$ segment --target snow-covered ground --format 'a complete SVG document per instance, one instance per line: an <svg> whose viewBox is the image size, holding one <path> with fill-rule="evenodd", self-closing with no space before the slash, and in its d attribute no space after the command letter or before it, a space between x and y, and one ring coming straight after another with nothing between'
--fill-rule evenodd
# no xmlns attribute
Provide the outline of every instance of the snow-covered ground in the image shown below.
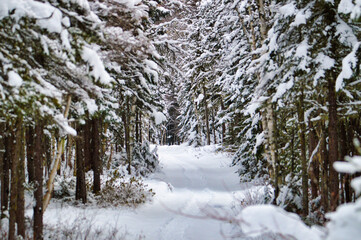
<svg viewBox="0 0 361 240"><path fill-rule="evenodd" d="M243 194L248 191L246 185L242 186L236 173L236 169L230 167L231 157L224 153L215 153L215 146L196 148L185 146L159 146L158 153L162 169L144 182L156 193L152 202L144 204L136 209L122 208L99 208L95 206L77 207L52 203L46 211L44 217L44 223L55 229L60 227L76 231L83 229L83 237L91 226L92 231L98 229L103 232L112 233L116 228L118 236L113 238L118 240L123 233L127 233L126 239L169 240L193 240L200 240L204 239L211 240L224 239L222 232L227 235L232 233L230 224L226 224L216 220L195 218L185 215L204 216L205 208L218 210L229 209L235 205L235 198L242 198ZM253 187L253 191L262 191L261 187ZM32 214L29 209L28 214Z"/></svg>

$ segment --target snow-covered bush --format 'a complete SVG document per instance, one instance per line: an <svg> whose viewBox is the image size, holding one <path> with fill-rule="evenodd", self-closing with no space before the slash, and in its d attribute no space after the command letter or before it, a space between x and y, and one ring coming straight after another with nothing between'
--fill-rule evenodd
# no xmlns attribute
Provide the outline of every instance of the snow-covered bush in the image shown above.
<svg viewBox="0 0 361 240"><path fill-rule="evenodd" d="M115 170L112 177L107 180L100 193L97 197L97 201L98 205L105 207L112 206L119 206L123 205L131 207L135 207L140 204L150 200L154 194L152 189L148 189L146 185L142 182L141 178L132 177L128 179L123 176L120 176L119 171Z"/></svg>
<svg viewBox="0 0 361 240"><path fill-rule="evenodd" d="M361 196L354 203L350 203L344 204L338 207L335 212L327 214L326 217L331 221L327 224L328 234L327 240L337 240L341 239L346 240L350 240L359 239L361 235ZM352 157L346 157L346 162L337 162L333 165L338 172L353 174L357 172L361 172L361 156L354 156ZM351 185L355 191L356 195L360 195L361 191L361 177L357 177L352 180ZM358 150L359 154L361 154L361 149L359 141L355 141L355 145Z"/></svg>
<svg viewBox="0 0 361 240"><path fill-rule="evenodd" d="M125 229L120 229L115 226L106 226L108 227L100 226L94 226L91 218L81 215L76 215L75 219L68 222L64 222L59 219L57 225L54 226L45 224L44 229L44 239L61 240L65 239L78 240L96 240L100 239L105 240L109 240L116 239L120 240L133 239L139 240L143 239L142 236L134 236L130 237ZM29 235L29 237L25 239L32 239Z"/></svg>
<svg viewBox="0 0 361 240"><path fill-rule="evenodd" d="M276 204L281 207L288 211L295 212L299 212L302 208L302 200L301 183L301 179L297 176L292 176L290 173L286 178L286 184L281 187L280 190L279 194L276 200Z"/></svg>
<svg viewBox="0 0 361 240"><path fill-rule="evenodd" d="M159 163L157 152L157 148L151 151L150 148L149 143L146 141L140 144L139 143L134 146L133 153L133 159L131 163L131 166L135 169L133 169L136 174L137 175L146 176L153 172L157 170Z"/></svg>
<svg viewBox="0 0 361 240"><path fill-rule="evenodd" d="M57 175L54 181L54 183L53 198L57 199L61 199L64 201L69 201L73 199L74 199L75 194L76 178L73 176L63 176Z"/></svg>

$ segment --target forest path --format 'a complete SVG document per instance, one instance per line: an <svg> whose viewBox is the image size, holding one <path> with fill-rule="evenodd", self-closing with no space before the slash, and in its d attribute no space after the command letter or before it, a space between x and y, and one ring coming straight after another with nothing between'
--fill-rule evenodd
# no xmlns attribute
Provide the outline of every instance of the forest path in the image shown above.
<svg viewBox="0 0 361 240"><path fill-rule="evenodd" d="M184 216L178 212L182 212L190 215L201 216L206 208L220 211L227 210L231 211L232 206L239 204L236 199L243 198L245 192L249 191L246 185L241 186L235 168L230 167L231 157L224 153L217 153L215 146L196 148L182 145L180 146L162 146L158 147L161 170L144 181L156 193L152 202L144 204L136 209L118 208L99 208L95 206L83 208L71 206L52 206L45 212L44 222L55 227L60 223L72 225L82 221L85 223L90 221L93 229L98 229L109 232L115 229L119 231L118 236L112 239L120 239L121 233L127 232L126 239L165 240L217 240L224 239L222 233L231 234L231 225L211 219L200 219ZM257 191L257 187L252 187L253 191Z"/></svg>

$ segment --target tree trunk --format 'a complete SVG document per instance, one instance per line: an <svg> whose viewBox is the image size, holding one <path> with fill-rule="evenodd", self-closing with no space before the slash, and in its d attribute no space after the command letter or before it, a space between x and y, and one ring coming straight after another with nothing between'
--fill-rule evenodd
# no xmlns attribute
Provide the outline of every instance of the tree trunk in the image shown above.
<svg viewBox="0 0 361 240"><path fill-rule="evenodd" d="M25 199L24 194L25 172L25 133L23 128L21 128L20 138L20 142L17 145L19 149L19 155L20 155L18 167L18 183L17 210L16 216L17 230L17 235L22 236L24 240L25 238Z"/></svg>
<svg viewBox="0 0 361 240"><path fill-rule="evenodd" d="M136 143L140 142L139 139L140 135L139 132L139 112L137 108L135 115L135 142L138 142Z"/></svg>
<svg viewBox="0 0 361 240"><path fill-rule="evenodd" d="M348 128L347 129L347 141L349 145L349 150L348 154L352 154L353 155L357 154L355 150L355 148L353 144L354 136L354 127L355 123L354 119L350 119ZM348 173L345 177L345 200L347 203L352 201L353 190L352 190L350 182L351 181L351 177Z"/></svg>
<svg viewBox="0 0 361 240"><path fill-rule="evenodd" d="M195 101L195 98L193 94L193 98L194 114L196 115L197 123L197 130L198 134L197 135L199 139L199 142L198 140L197 145L203 146L202 145L202 131L201 118L200 120L197 104Z"/></svg>
<svg viewBox="0 0 361 240"><path fill-rule="evenodd" d="M143 114L139 113L139 142L141 143L143 142L143 138L142 123L142 115Z"/></svg>
<svg viewBox="0 0 361 240"><path fill-rule="evenodd" d="M339 130L340 136L339 134L340 140L339 139L340 144L339 159L342 160L348 155L348 149L346 132L345 119L344 121L340 121L340 132ZM346 192L345 185L346 175L348 174L340 174L341 192L340 200L342 204L346 202Z"/></svg>
<svg viewBox="0 0 361 240"><path fill-rule="evenodd" d="M17 208L18 186L18 173L19 155L19 151L18 153L19 148L17 146L20 144L21 140L20 141L21 135L21 129L22 121L18 118L14 127L11 132L11 133L14 137L13 139L12 137L11 148L11 158L10 156L11 162L11 175L10 198L9 221L9 238L7 239L11 240L15 239L16 235L15 231L16 229L16 218Z"/></svg>
<svg viewBox="0 0 361 240"><path fill-rule="evenodd" d="M84 151L84 157L85 171L88 171L93 168L92 164L92 160L93 150L95 149L92 149L91 144L92 139L91 138L91 131L92 125L90 120L86 120L86 122L83 128L83 139L82 139Z"/></svg>
<svg viewBox="0 0 361 240"><path fill-rule="evenodd" d="M28 180L29 183L33 183L34 179L34 162L33 164L34 158L33 148L34 140L34 130L32 126L28 126L26 130L26 146L27 162Z"/></svg>
<svg viewBox="0 0 361 240"><path fill-rule="evenodd" d="M127 169L129 174L131 174L131 170L132 154L131 149L130 130L131 132L130 123L130 109L129 97L127 97L126 100L126 112L123 113L123 118L125 134L125 145L127 156L127 165L128 163Z"/></svg>
<svg viewBox="0 0 361 240"><path fill-rule="evenodd" d="M264 8L264 2L263 0L259 0L258 2L259 12L260 28L261 38L261 42L263 45L263 41L267 38L267 31L266 16Z"/></svg>
<svg viewBox="0 0 361 240"><path fill-rule="evenodd" d="M43 153L44 151L42 147L43 133L43 124L41 120L37 120L35 128L34 155L34 187L35 185L34 195L35 202L34 211L33 240L39 240L43 239L43 186L42 188L43 182Z"/></svg>
<svg viewBox="0 0 361 240"><path fill-rule="evenodd" d="M93 152L92 156L93 176L94 176L93 191L96 195L100 192L101 188L101 183L100 179L101 171L101 167L100 146L101 141L100 140L99 127L99 123L100 119L96 118L92 120L92 146Z"/></svg>
<svg viewBox="0 0 361 240"><path fill-rule="evenodd" d="M65 137L62 137L58 145L58 148L56 156L54 160L54 164L49 174L49 178L47 182L47 191L44 197L43 204L43 208L42 210L44 213L50 201L52 192L54 187L54 181L57 170L60 163L61 157L63 154L64 149ZM67 119L68 117L71 101L71 95L68 95L66 107L64 113L64 118Z"/></svg>
<svg viewBox="0 0 361 240"><path fill-rule="evenodd" d="M4 181L3 177L4 173L3 172L4 168L5 152L5 124L6 123L0 122L0 181L1 185L0 194L0 201L2 201L3 197L2 193L2 189ZM1 215L2 211L2 204L0 204L0 221L2 217Z"/></svg>
<svg viewBox="0 0 361 240"><path fill-rule="evenodd" d="M277 137L277 133L276 118L275 113L273 107L274 107L272 102L268 102L268 105L266 110L267 128L269 149L270 151L270 155L273 171L273 182L275 190L275 200L276 200L279 194L279 169L278 158Z"/></svg>
<svg viewBox="0 0 361 240"><path fill-rule="evenodd" d="M225 142L225 137L226 127L224 122L222 122L222 144L226 143ZM221 97L221 107L222 113L225 109L225 108L222 96Z"/></svg>
<svg viewBox="0 0 361 240"><path fill-rule="evenodd" d="M328 127L329 143L329 175L330 179L329 183L330 189L330 211L335 211L338 205L339 197L339 184L338 175L337 171L333 168L333 164L338 160L338 149L337 116L337 107L335 85L336 77L334 75L333 71L328 78L328 109L329 123Z"/></svg>
<svg viewBox="0 0 361 240"><path fill-rule="evenodd" d="M1 218L5 218L5 213L8 209L9 202L9 194L10 190L9 188L9 184L10 176L9 178L10 162L11 154L12 136L8 135L10 134L9 128L10 128L9 124L6 124L6 130L4 134L3 133L4 139L4 147L5 151L3 155L2 169L1 184Z"/></svg>
<svg viewBox="0 0 361 240"><path fill-rule="evenodd" d="M209 111L207 101L207 95L206 88L207 87L203 86L204 99L205 109L205 120L206 124L207 138L207 145L210 145L210 135L209 118Z"/></svg>
<svg viewBox="0 0 361 240"><path fill-rule="evenodd" d="M310 120L308 124L309 126L309 151L308 149L309 155L309 161L311 161L310 168L311 189L311 193L312 199L316 199L318 197L319 177L319 162L317 158L317 153L313 154L317 146L318 142L317 136L316 135L315 130L311 121ZM320 151L318 148L318 152ZM314 154L314 156L311 155Z"/></svg>
<svg viewBox="0 0 361 240"><path fill-rule="evenodd" d="M214 108L212 108L212 116L213 132L213 138L214 144L217 144L217 139L216 126L215 117Z"/></svg>
<svg viewBox="0 0 361 240"><path fill-rule="evenodd" d="M328 183L329 179L328 174L328 165L329 167L328 161L327 146L324 125L322 124L321 128L321 132L320 136L321 140L320 147L320 157L322 165L321 190L321 201L323 208L324 212L327 212L329 207L328 200L329 199L328 194Z"/></svg>
<svg viewBox="0 0 361 240"><path fill-rule="evenodd" d="M77 200L81 199L84 205L87 201L86 185L85 178L85 167L83 151L83 141L82 137L84 136L84 130L83 126L79 126L77 130L78 136L77 135L75 142L76 140L76 200Z"/></svg>
<svg viewBox="0 0 361 240"><path fill-rule="evenodd" d="M67 143L67 152L66 156L67 155L66 159L67 163L67 165L71 170L73 167L72 163L71 159L72 161L73 151L73 144L74 140L72 136L69 135L67 139L68 140Z"/></svg>
<svg viewBox="0 0 361 240"><path fill-rule="evenodd" d="M55 156L55 150L52 148L55 148L55 139L53 134L51 137L44 135L42 141L44 142L45 150L44 148L45 154L45 165L46 163L45 169L45 173L44 171L45 176L42 177L46 178L44 177L49 177L49 173L51 170L51 165L53 160ZM54 138L54 145L52 145L52 142Z"/></svg>
<svg viewBox="0 0 361 240"><path fill-rule="evenodd" d="M248 9L248 13L250 17L250 21L251 35L252 39L251 44L252 42L251 46L253 51L256 50L256 35L254 27L254 20L253 13L251 8L251 4L249 4Z"/></svg>
<svg viewBox="0 0 361 240"><path fill-rule="evenodd" d="M127 158L128 167L127 168L129 174L131 173L130 162L131 155L130 151L129 128L129 121L128 114L125 112L123 112L122 119L123 119L124 127L124 142ZM127 105L127 110L128 108L128 103Z"/></svg>
<svg viewBox="0 0 361 240"><path fill-rule="evenodd" d="M309 211L308 210L308 175L307 170L308 172L308 167L306 155L306 142L305 138L306 126L304 118L304 102L303 89L302 87L301 93L298 104L298 110L297 108L298 114L299 129L300 147L301 168L302 170L302 202L303 212L304 216L307 216Z"/></svg>

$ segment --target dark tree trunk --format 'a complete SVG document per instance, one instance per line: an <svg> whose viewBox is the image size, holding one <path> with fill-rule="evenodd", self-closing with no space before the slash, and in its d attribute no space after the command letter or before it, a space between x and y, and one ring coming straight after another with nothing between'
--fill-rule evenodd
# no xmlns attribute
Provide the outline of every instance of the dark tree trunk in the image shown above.
<svg viewBox="0 0 361 240"><path fill-rule="evenodd" d="M83 127L83 131L84 157L85 170L88 171L93 168L92 164L92 160L93 150L91 146L91 131L92 125L90 120L86 120L86 124Z"/></svg>
<svg viewBox="0 0 361 240"><path fill-rule="evenodd" d="M67 156L66 159L67 163L66 163L69 168L72 169L73 169L73 165L71 161L72 160L73 152L73 148L74 140L72 136L70 135L68 135L67 141L67 145L66 150L67 148L66 155Z"/></svg>
<svg viewBox="0 0 361 240"><path fill-rule="evenodd" d="M11 132L12 136L14 136L12 139L10 152L11 166L10 198L9 219L9 235L8 239L11 240L15 239L16 235L15 231L16 229L15 225L16 225L17 202L18 190L18 173L19 155L19 151L18 153L19 148L17 146L21 141L20 142L21 134L21 120L19 119L18 118L14 127Z"/></svg>
<svg viewBox="0 0 361 240"><path fill-rule="evenodd" d="M99 122L100 120L96 118L92 120L92 147L93 151L92 158L93 174L94 178L93 192L96 194L100 192L101 188L100 176L101 174L101 168L100 147L100 141L99 126Z"/></svg>
<svg viewBox="0 0 361 240"><path fill-rule="evenodd" d="M137 108L135 115L136 113L135 118L136 123L135 128L135 140L137 143L140 142L139 139L140 134L139 133L139 112Z"/></svg>
<svg viewBox="0 0 361 240"><path fill-rule="evenodd" d="M52 150L51 138L49 136L43 135L42 136L42 141L45 147L45 149L43 147L42 150L43 151L45 150L46 160L45 158L46 166L46 170L47 174L49 173L51 166L51 164L55 156L55 155L52 154ZM34 174L36 174L35 171L34 169ZM34 167L35 169L35 164ZM42 129L41 131L43 131ZM55 152L55 149L54 150Z"/></svg>
<svg viewBox="0 0 361 240"><path fill-rule="evenodd" d="M214 144L217 144L217 139L216 126L215 117L214 108L212 108L212 118L213 132L213 136Z"/></svg>
<svg viewBox="0 0 361 240"><path fill-rule="evenodd" d="M26 132L26 146L27 162L28 180L29 183L32 183L34 180L34 162L33 164L34 158L33 148L34 140L34 130L32 126L28 126Z"/></svg>
<svg viewBox="0 0 361 240"><path fill-rule="evenodd" d="M17 230L17 234L25 239L25 201L24 194L25 172L25 133L23 128L21 129L20 138L20 142L18 143L17 144L20 157L19 159L18 170L18 183L17 210L16 216Z"/></svg>
<svg viewBox="0 0 361 240"><path fill-rule="evenodd" d="M207 87L203 86L204 101L205 109L205 119L207 135L206 138L207 136L207 145L210 145L210 134L209 117L209 111L207 101L207 95L206 88Z"/></svg>
<svg viewBox="0 0 361 240"><path fill-rule="evenodd" d="M225 137L226 127L224 122L222 122L222 144L226 143L225 142ZM224 111L225 109L225 108L222 97L221 98L221 110Z"/></svg>
<svg viewBox="0 0 361 240"><path fill-rule="evenodd" d="M354 126L358 123L355 123L355 119L350 119L349 126L347 129L347 141L349 145L349 150L348 154L353 155L357 154L354 147L353 142L355 136L354 131ZM352 200L353 190L352 190L350 182L351 182L351 176L348 174L346 174L345 179L345 201L347 202L351 202Z"/></svg>
<svg viewBox="0 0 361 240"><path fill-rule="evenodd" d="M339 137L340 137L339 141L340 145L339 158L340 160L344 160L345 156L347 156L348 149L347 142L347 137L346 133L345 120L341 121L340 122ZM340 201L341 203L345 203L346 202L345 185L346 174L340 174L341 192Z"/></svg>
<svg viewBox="0 0 361 240"><path fill-rule="evenodd" d="M11 162L11 184L10 195L9 226L9 240L15 239L16 235L15 231L16 229L16 223L18 207L18 199L19 193L18 189L19 179L18 170L19 172L19 167L20 147L22 143L22 120L20 116L16 121L14 129L10 132L14 137L11 146L11 158L10 156ZM22 194L24 199L24 191Z"/></svg>
<svg viewBox="0 0 361 240"><path fill-rule="evenodd" d="M318 198L319 175L319 162L317 158L317 153L312 157L313 152L316 148L318 143L318 141L315 130L311 121L309 121L309 158L311 162L310 166L310 170L311 188L312 199Z"/></svg>
<svg viewBox="0 0 361 240"><path fill-rule="evenodd" d="M5 123L1 122L0 123L0 181L1 185L0 194L0 201L2 201L2 184L4 183L3 180L3 168L4 164L5 142L4 144L5 138ZM2 218L1 213L2 213L1 209L2 205L0 202L0 219Z"/></svg>
<svg viewBox="0 0 361 240"><path fill-rule="evenodd" d="M324 126L322 126L321 129L321 134L320 151L320 155L322 166L322 175L321 180L322 184L321 201L323 208L324 212L327 212L329 207L328 201L329 197L328 190L328 184L329 180L328 171L328 165L329 167L328 161L327 146L325 133Z"/></svg>
<svg viewBox="0 0 361 240"><path fill-rule="evenodd" d="M35 188L34 193L35 202L34 211L33 240L39 240L43 239L43 210L42 212L43 204L43 186L42 188L43 182L43 155L44 151L42 147L43 141L43 125L41 121L37 121L35 126L34 157L34 184Z"/></svg>
<svg viewBox="0 0 361 240"><path fill-rule="evenodd" d="M1 218L2 218L6 217L5 216L4 212L8 210L9 198L9 190L10 192L9 185L9 175L11 151L10 150L11 146L12 138L9 134L9 127L7 123L6 125L6 129L4 129L3 138L4 149L5 151L3 155L1 181Z"/></svg>
<svg viewBox="0 0 361 240"><path fill-rule="evenodd" d="M129 103L129 98L127 98L126 103L126 112L123 113L124 130L125 138L125 145L127 156L127 162L128 164L127 169L129 174L131 174L131 154L130 131L130 111L131 111Z"/></svg>
<svg viewBox="0 0 361 240"><path fill-rule="evenodd" d="M79 126L77 132L78 132L78 136L76 139L76 200L77 200L81 199L84 204L87 202L86 184L85 179L85 167L83 149L82 136L84 132L83 130L84 130L82 126Z"/></svg>
<svg viewBox="0 0 361 240"><path fill-rule="evenodd" d="M328 127L329 143L329 174L330 182L329 180L330 192L330 211L334 211L338 205L339 197L339 185L338 174L334 168L333 169L333 165L338 159L338 148L337 115L337 104L336 99L335 84L336 78L333 72L328 77L328 111L329 123Z"/></svg>
<svg viewBox="0 0 361 240"><path fill-rule="evenodd" d="M306 155L306 141L305 139L306 125L304 121L304 102L303 89L302 89L298 105L298 118L299 126L300 150L301 165L302 173L302 202L303 212L304 216L307 216L309 211L308 210L308 167Z"/></svg>
<svg viewBox="0 0 361 240"><path fill-rule="evenodd" d="M143 142L142 127L142 115L143 114L139 113L139 139L140 137L139 142L142 143Z"/></svg>

